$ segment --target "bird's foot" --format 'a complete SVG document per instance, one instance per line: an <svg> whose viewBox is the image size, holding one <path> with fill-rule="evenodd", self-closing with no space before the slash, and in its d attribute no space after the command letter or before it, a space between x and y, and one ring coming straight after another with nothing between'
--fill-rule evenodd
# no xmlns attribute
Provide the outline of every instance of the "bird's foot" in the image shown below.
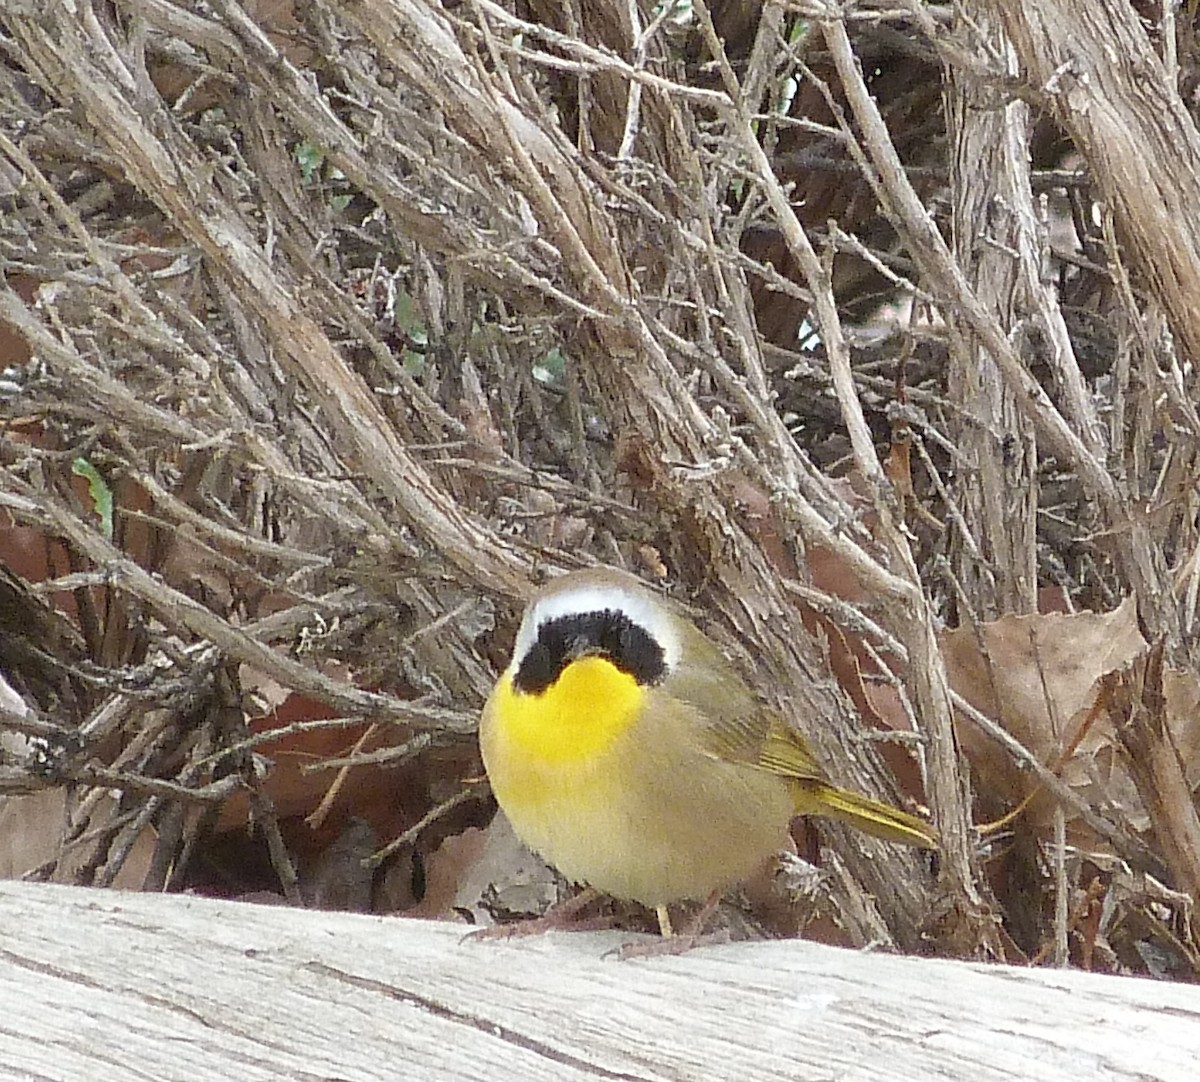
<svg viewBox="0 0 1200 1082"><path fill-rule="evenodd" d="M628 943L615 951L616 957L622 961L637 958L680 955L700 946L714 945L729 942L729 934L725 930L709 933L704 932L715 911L723 891L718 889L712 892L699 910L679 933L674 933L666 905L655 907L662 937L658 941Z"/></svg>
<svg viewBox="0 0 1200 1082"><path fill-rule="evenodd" d="M581 919L578 915L598 897L600 893L590 888L585 888L575 896L553 906L543 915L539 917L496 924L469 933L463 938L475 940L520 938L544 934L553 931L578 931L601 930L612 926L613 920L612 916L599 916Z"/></svg>
<svg viewBox="0 0 1200 1082"><path fill-rule="evenodd" d="M656 940L632 942L625 944L614 952L618 960L623 961L640 958L682 955L698 947L724 944L730 942L730 934L725 930L708 933L682 933Z"/></svg>

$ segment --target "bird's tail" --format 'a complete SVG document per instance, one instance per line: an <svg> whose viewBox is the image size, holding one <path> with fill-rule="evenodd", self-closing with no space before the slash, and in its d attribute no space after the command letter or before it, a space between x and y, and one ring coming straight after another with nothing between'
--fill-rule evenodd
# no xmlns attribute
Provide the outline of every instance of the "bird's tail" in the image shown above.
<svg viewBox="0 0 1200 1082"><path fill-rule="evenodd" d="M936 830L922 819L884 803L829 785L819 785L808 792L797 811L826 815L849 824L865 833L887 840L928 849L938 849L940 845Z"/></svg>

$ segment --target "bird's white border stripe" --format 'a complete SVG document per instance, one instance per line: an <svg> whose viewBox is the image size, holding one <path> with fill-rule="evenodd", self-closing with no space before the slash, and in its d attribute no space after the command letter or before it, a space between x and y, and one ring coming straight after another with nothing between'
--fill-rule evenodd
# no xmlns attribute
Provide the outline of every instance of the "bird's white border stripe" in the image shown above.
<svg viewBox="0 0 1200 1082"><path fill-rule="evenodd" d="M619 611L644 630L662 647L668 672L674 670L680 658L681 646L671 619L653 599L614 585L589 584L550 595L540 599L526 611L516 639L512 668L516 670L536 641L538 630L545 623L567 616L605 611Z"/></svg>

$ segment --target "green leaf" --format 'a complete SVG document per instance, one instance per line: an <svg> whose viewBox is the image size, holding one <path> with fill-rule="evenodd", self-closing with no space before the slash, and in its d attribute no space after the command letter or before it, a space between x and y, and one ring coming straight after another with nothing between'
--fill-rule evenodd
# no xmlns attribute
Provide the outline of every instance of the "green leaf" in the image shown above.
<svg viewBox="0 0 1200 1082"><path fill-rule="evenodd" d="M532 369L533 377L539 382L546 385L561 386L565 380L566 366L566 358L559 347L554 347L545 354L540 363L534 362Z"/></svg>
<svg viewBox="0 0 1200 1082"><path fill-rule="evenodd" d="M106 539L111 541L113 537L114 496L111 489L96 468L85 457L77 457L72 464L72 474L86 479L88 486L88 492L93 502L94 509L100 519L102 531Z"/></svg>
<svg viewBox="0 0 1200 1082"><path fill-rule="evenodd" d="M301 170L305 183L312 183L316 174L320 169L324 160L324 153L319 147L306 140L296 144L294 151L294 156Z"/></svg>

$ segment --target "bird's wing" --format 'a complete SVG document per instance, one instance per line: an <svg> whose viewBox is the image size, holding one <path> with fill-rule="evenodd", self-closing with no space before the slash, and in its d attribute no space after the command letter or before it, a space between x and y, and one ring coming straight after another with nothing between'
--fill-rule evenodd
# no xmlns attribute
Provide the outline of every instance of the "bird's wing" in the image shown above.
<svg viewBox="0 0 1200 1082"><path fill-rule="evenodd" d="M745 763L779 775L814 782L827 782L827 776L811 754L803 737L765 706L707 638L697 633L697 641L689 642L687 653L693 661L686 677L677 679L671 693L693 707L700 743L709 755L732 762Z"/></svg>

